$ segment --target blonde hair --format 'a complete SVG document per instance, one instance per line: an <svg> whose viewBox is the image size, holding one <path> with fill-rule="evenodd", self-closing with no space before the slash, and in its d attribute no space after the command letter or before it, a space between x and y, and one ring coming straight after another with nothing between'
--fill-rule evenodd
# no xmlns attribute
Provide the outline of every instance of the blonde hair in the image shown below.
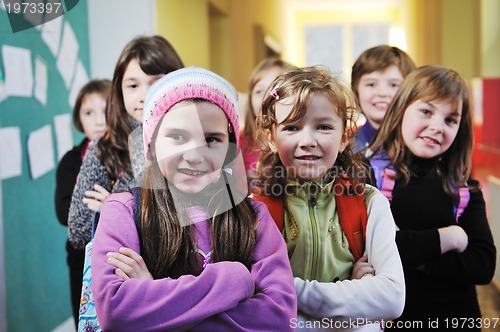
<svg viewBox="0 0 500 332"><path fill-rule="evenodd" d="M390 162L405 185L409 182L411 174L408 165L411 160L412 156L403 139L401 125L406 111L411 104L418 100L426 102L436 100L448 101L452 102L457 111L461 111L461 119L456 137L449 149L443 153L437 167L441 178L443 190L453 197L457 188L465 186L471 171L471 159L473 144L473 106L467 82L456 71L442 66L430 65L420 67L416 69L406 77L394 98L370 147L374 155L386 152L390 158Z"/></svg>
<svg viewBox="0 0 500 332"><path fill-rule="evenodd" d="M290 113L281 123L289 123L297 121L306 114L308 100L312 94L317 93L325 95L336 108L339 116L343 121L344 135L351 136L348 132L355 129L355 115L357 111L355 97L347 84L332 76L329 71L318 66L292 69L277 77L263 100L261 117L257 118L257 128L255 141L264 142L264 146L261 152L257 168L259 175L258 185L260 189L264 189L277 183L284 184L284 179L275 175L284 173L282 163L277 153L271 151L268 138L269 133L277 123L276 113L276 103L289 97L293 98L294 105ZM350 144L338 156L335 163L327 174L332 177L336 176L349 177L352 183L357 185L364 182L366 178L366 172L359 155L352 152Z"/></svg>

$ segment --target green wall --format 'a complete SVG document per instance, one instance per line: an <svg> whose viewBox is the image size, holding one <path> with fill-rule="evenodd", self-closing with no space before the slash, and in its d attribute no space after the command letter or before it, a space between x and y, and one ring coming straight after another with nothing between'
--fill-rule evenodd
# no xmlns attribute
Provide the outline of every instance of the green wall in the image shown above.
<svg viewBox="0 0 500 332"><path fill-rule="evenodd" d="M48 76L47 93L47 104L43 105L33 97L10 97L0 102L0 127L19 127L21 135L22 157L22 175L0 180L2 194L3 216L3 245L4 257L0 257L3 262L5 270L7 331L51 331L71 316L69 293L68 271L66 263L65 243L67 236L67 228L58 223L54 208L55 168L35 180L31 178L26 147L28 135L33 131L47 125L51 126L55 163L57 164L57 143L54 124L54 116L72 112L68 101L70 86L66 86L56 66L58 53L55 57L42 39L41 29L32 28L16 33L12 32L6 12L0 9L0 48L9 45L30 50L34 72L36 58L40 56L46 64ZM87 2L83 0L79 2L72 1L75 7L62 16L63 24L69 23L78 42L78 57L88 75L89 69ZM73 130L74 143L79 142L83 138ZM0 55L0 67L5 74L4 59Z"/></svg>

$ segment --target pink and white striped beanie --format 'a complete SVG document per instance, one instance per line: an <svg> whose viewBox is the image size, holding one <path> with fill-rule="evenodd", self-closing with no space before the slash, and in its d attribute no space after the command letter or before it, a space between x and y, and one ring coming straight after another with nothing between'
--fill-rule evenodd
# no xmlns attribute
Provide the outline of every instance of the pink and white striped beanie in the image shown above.
<svg viewBox="0 0 500 332"><path fill-rule="evenodd" d="M143 126L144 148L146 159L148 158L148 153L153 134L162 116L170 110L175 105L182 101L192 99L204 99L218 106L226 115L229 121L229 130L234 132L237 146L239 146L239 127L237 111L236 109L237 105L238 95L235 89L228 81L216 74L208 70L194 67L189 67L174 71L164 76L151 86L146 96L143 114Z"/></svg>

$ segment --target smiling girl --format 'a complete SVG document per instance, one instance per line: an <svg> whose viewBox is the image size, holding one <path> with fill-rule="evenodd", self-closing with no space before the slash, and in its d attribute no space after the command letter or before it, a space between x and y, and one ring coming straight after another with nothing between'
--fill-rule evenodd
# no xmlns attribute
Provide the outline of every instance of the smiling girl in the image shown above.
<svg viewBox="0 0 500 332"><path fill-rule="evenodd" d="M93 246L92 259L96 310L103 330L133 331L291 331L290 320L296 316L296 302L292 276L284 242L264 204L247 197L246 181L240 182L236 174L244 174L244 165L239 146L236 90L223 78L205 69L191 67L176 71L159 80L148 94L144 109L144 151L149 160L141 193L140 237L134 222L134 198L130 192L113 194L104 203ZM245 184L240 188L237 183Z"/></svg>
<svg viewBox="0 0 500 332"><path fill-rule="evenodd" d="M486 284L490 282L495 271L496 251L486 214L485 202L478 182L470 178L473 139L472 100L467 84L455 70L439 66L424 66L413 71L402 84L370 148L374 154L371 159L377 166L376 174L385 174L377 180L378 187L387 188L386 184L393 180L392 190L382 190L392 202L391 208L397 227L396 240L405 272L407 296L404 311L399 321L436 321L440 330L453 327L450 322L457 319L469 323L458 327L470 330L481 330L479 322L481 315L475 288L475 284ZM460 192L470 195L460 215ZM383 169L392 170L390 174Z"/></svg>
<svg viewBox="0 0 500 332"><path fill-rule="evenodd" d="M387 45L378 45L364 51L357 59L352 68L351 77L351 86L358 100L360 109L367 121L357 130L355 135L356 141L356 150L360 150L366 147L373 139L395 94L398 90L404 78L415 68L415 64L408 54L396 47Z"/></svg>
<svg viewBox="0 0 500 332"><path fill-rule="evenodd" d="M68 219L69 239L74 248L83 249L90 240L93 220L95 212L99 210L104 200L113 192L129 189L138 185L142 173L145 166L145 160L139 148L142 144L141 135L137 135L129 140L129 136L136 130L141 131L142 121L142 110L146 93L150 86L161 77L172 71L183 67L183 63L170 43L161 36L141 36L133 39L126 45L121 54L116 65L106 106L107 129L102 137L91 142L84 158L72 196Z"/></svg>
<svg viewBox="0 0 500 332"><path fill-rule="evenodd" d="M388 202L377 189L364 183L365 174L358 154L353 154L349 142L350 124L353 120L356 102L350 88L321 68L311 67L287 71L279 76L272 84L272 88L263 101L262 114L258 129L268 152L261 154L260 196L265 203L276 199L284 209L282 220L274 219L279 224L283 223L283 232L293 273L298 305L298 320L294 324L297 329L311 325L324 327L319 330L352 331L382 331L380 321L397 318L403 309L404 299L404 280L402 268L395 242L395 228ZM361 235L364 249L357 255L348 237L350 233L344 231L339 211L337 196L361 196L359 204L350 204L347 208L358 216L364 215L367 220L366 229ZM354 327L334 330L337 326ZM345 323L358 322L353 326Z"/></svg>

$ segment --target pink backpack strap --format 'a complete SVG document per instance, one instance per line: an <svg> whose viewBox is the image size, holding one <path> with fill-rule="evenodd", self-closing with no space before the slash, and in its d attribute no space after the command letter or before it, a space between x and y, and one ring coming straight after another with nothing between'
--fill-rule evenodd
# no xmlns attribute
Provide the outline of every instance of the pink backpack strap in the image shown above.
<svg viewBox="0 0 500 332"><path fill-rule="evenodd" d="M382 184L380 188L381 193L391 202L392 200L392 191L394 187L395 183L395 179L396 173L393 169L385 168L382 177ZM468 187L463 187L458 189L458 193L459 197L458 205L454 207L455 213L456 222L458 223L459 218L467 206L470 199L470 193Z"/></svg>
<svg viewBox="0 0 500 332"><path fill-rule="evenodd" d="M396 173L394 170L388 168L384 168L384 172L382 175L383 180L382 183L380 190L385 197L390 201L392 201L392 191L394 187L395 183L395 179Z"/></svg>
<svg viewBox="0 0 500 332"><path fill-rule="evenodd" d="M456 220L458 224L458 219L461 215L466 207L470 199L470 195L469 188L465 187L463 187L458 189L459 199L458 207L456 209Z"/></svg>

